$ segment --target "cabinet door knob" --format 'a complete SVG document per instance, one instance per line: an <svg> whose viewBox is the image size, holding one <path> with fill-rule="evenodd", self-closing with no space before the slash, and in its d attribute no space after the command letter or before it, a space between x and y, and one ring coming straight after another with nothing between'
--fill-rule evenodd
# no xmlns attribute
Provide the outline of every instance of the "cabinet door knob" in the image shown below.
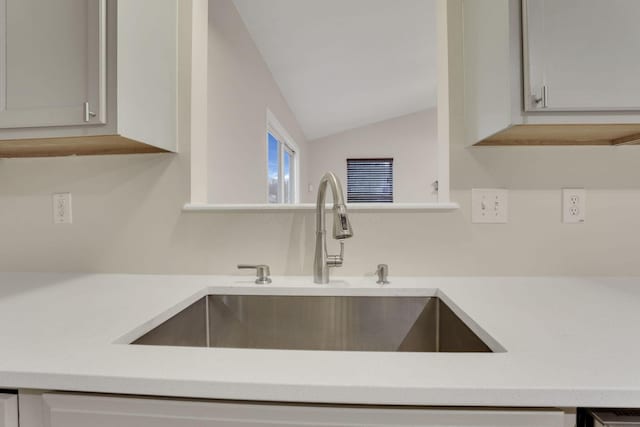
<svg viewBox="0 0 640 427"><path fill-rule="evenodd" d="M86 102L84 104L84 120L85 122L89 122L91 119L92 118L96 116L96 113L91 111L90 110L89 104L90 103Z"/></svg>
<svg viewBox="0 0 640 427"><path fill-rule="evenodd" d="M542 93L540 97L533 95L533 99L535 106L542 108L547 108L548 106L548 89L546 85L542 85Z"/></svg>

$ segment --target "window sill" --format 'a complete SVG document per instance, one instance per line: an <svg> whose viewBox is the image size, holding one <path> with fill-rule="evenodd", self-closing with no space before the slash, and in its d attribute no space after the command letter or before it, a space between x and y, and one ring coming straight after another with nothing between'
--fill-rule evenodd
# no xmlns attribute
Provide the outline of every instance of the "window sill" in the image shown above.
<svg viewBox="0 0 640 427"><path fill-rule="evenodd" d="M313 204L204 204L188 203L183 206L183 211L188 212L245 212L249 213L268 212L288 212L315 211L317 205ZM369 203L347 204L347 209L352 212L396 212L451 211L459 209L459 204L452 202L435 202L431 203ZM331 203L326 206L331 209Z"/></svg>

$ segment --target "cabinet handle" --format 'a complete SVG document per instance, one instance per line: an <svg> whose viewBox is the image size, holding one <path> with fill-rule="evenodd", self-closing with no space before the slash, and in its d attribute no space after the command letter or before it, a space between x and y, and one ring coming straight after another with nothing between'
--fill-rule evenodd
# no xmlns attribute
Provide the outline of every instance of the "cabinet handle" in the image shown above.
<svg viewBox="0 0 640 427"><path fill-rule="evenodd" d="M91 119L92 118L96 116L96 113L91 111L90 112L89 102L85 102L84 105L84 120L85 122L89 122Z"/></svg>
<svg viewBox="0 0 640 427"><path fill-rule="evenodd" d="M533 94L533 100L536 106L540 108L547 108L548 106L548 89L546 85L542 85L542 93L541 97L537 97Z"/></svg>

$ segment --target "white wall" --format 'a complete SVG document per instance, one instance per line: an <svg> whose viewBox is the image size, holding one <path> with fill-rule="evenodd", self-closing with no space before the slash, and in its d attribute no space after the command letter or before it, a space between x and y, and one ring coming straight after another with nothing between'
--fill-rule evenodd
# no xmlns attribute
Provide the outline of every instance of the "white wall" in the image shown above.
<svg viewBox="0 0 640 427"><path fill-rule="evenodd" d="M209 37L208 44L209 62L208 100L208 166L209 170L208 187L208 202L213 203L267 203L266 109L269 108L295 141L300 149L301 167L304 171L306 151L305 138L300 128L231 0L209 0Z"/></svg>
<svg viewBox="0 0 640 427"><path fill-rule="evenodd" d="M377 263L388 262L394 275L640 275L640 187L640 147L615 148L513 148L454 149L452 155L453 199L461 203L460 211L436 213L353 213L355 237L346 242L345 266L334 274L361 275L373 272ZM213 273L236 274L235 265L240 262L263 262L271 265L273 274L312 274L314 215L310 213L258 213L236 214L180 212L183 204L189 200L188 155L147 155L44 159L0 160L0 271L63 271L153 273ZM504 186L510 188L509 223L505 225L470 224L469 187L476 186ZM587 223L582 225L560 224L560 186L585 185L588 190ZM74 223L70 226L52 224L51 192L71 191L73 195Z"/></svg>
<svg viewBox="0 0 640 427"><path fill-rule="evenodd" d="M451 135L459 142L451 148L452 199L462 204L459 211L434 213L354 213L351 217L356 236L346 242L345 266L335 274L360 275L373 272L378 262L390 263L391 275L411 275L640 275L640 147L528 147L464 148L461 135ZM236 273L235 265L240 262L264 262L271 265L273 274L312 274L314 215L310 213L250 213L246 214L182 213L182 205L189 200L189 129L183 124L189 121L188 80L180 70L180 155L168 154L0 160L0 271L61 271L127 273ZM510 188L509 224L470 224L470 187L498 186ZM562 186L584 186L588 189L586 224L560 224L560 191ZM53 225L51 192L72 191L74 220L73 225Z"/></svg>
<svg viewBox="0 0 640 427"><path fill-rule="evenodd" d="M346 165L346 158L389 157L394 158L394 202L425 202L438 201L432 184L438 177L437 113L435 108L372 124L308 142L308 149L310 162L307 176L314 189L313 195L306 192L308 202L312 201L317 183L326 171L334 171L342 181L343 185L347 186ZM305 191L308 186L302 186Z"/></svg>

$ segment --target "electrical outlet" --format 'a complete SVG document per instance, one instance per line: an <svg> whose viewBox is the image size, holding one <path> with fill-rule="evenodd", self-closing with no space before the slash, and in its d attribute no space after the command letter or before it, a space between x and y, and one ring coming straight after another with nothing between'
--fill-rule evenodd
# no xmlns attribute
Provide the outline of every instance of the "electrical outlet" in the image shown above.
<svg viewBox="0 0 640 427"><path fill-rule="evenodd" d="M581 188L566 188L562 190L562 223L584 223L586 218L586 190Z"/></svg>
<svg viewBox="0 0 640 427"><path fill-rule="evenodd" d="M472 223L508 223L508 190L502 189L472 189Z"/></svg>
<svg viewBox="0 0 640 427"><path fill-rule="evenodd" d="M71 197L71 193L53 193L53 220L55 224L72 224L72 212Z"/></svg>

